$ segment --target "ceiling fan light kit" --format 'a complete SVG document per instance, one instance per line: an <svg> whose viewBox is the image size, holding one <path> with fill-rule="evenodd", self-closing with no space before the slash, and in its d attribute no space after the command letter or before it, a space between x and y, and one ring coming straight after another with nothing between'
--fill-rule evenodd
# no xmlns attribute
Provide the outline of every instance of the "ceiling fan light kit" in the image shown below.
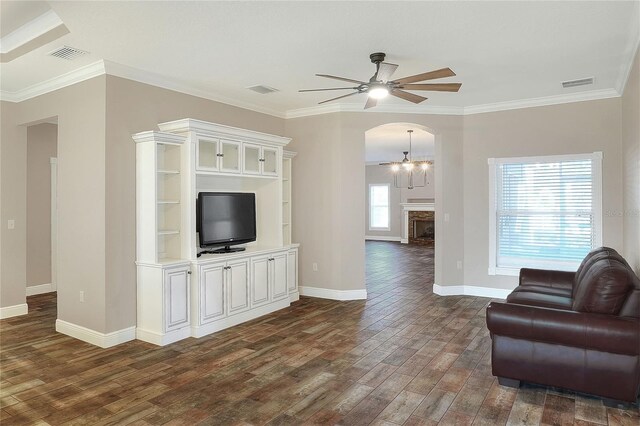
<svg viewBox="0 0 640 426"><path fill-rule="evenodd" d="M418 104L428 99L405 90L433 91L458 92L462 83L418 84L410 84L417 82L454 76L457 75L449 68L445 68L394 80L388 80L398 67L398 65L384 62L385 53L378 52L370 54L370 61L376 65L376 71L368 82L325 74L315 74L318 76L357 84L357 86L349 87L318 89L303 89L298 92L309 92L331 90L354 90L354 92L319 102L321 104L366 92L368 98L364 108L367 109L376 106L378 100L390 95Z"/></svg>

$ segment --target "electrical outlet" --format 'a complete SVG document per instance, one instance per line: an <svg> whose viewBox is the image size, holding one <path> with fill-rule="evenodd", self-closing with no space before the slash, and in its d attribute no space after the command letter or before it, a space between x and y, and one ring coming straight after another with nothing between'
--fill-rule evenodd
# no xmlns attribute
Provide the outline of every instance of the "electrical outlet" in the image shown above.
<svg viewBox="0 0 640 426"><path fill-rule="evenodd" d="M79 294L79 301L81 302L85 302L85 296L84 291L80 291Z"/></svg>
<svg viewBox="0 0 640 426"><path fill-rule="evenodd" d="M8 220L8 229L13 230L11 229L15 229L15 220L11 219L12 220Z"/></svg>
<svg viewBox="0 0 640 426"><path fill-rule="evenodd" d="M463 268L463 262L460 260L458 260L457 263L457 269L460 270Z"/></svg>
<svg viewBox="0 0 640 426"><path fill-rule="evenodd" d="M313 271L316 271L317 273L318 269L318 265L317 263L313 263L312 266Z"/></svg>
<svg viewBox="0 0 640 426"><path fill-rule="evenodd" d="M450 220L450 215L449 213L445 213L444 216L444 220L445 222L449 222Z"/></svg>

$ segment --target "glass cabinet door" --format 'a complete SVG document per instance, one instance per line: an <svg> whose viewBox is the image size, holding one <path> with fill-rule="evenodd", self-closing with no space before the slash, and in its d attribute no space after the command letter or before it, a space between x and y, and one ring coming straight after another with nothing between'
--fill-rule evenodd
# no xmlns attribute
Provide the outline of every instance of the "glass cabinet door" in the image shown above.
<svg viewBox="0 0 640 426"><path fill-rule="evenodd" d="M264 147L263 150L263 175L270 175L277 176L278 172L277 149Z"/></svg>
<svg viewBox="0 0 640 426"><path fill-rule="evenodd" d="M240 143L234 141L220 140L220 148L222 155L220 158L220 170L226 172L231 172L240 173Z"/></svg>
<svg viewBox="0 0 640 426"><path fill-rule="evenodd" d="M260 174L260 164L262 161L260 154L261 154L261 147L256 145L247 144L243 144L243 172L247 174Z"/></svg>
<svg viewBox="0 0 640 426"><path fill-rule="evenodd" d="M215 139L198 139L197 158L197 170L214 171L218 171L218 158L220 157L219 146L219 141Z"/></svg>

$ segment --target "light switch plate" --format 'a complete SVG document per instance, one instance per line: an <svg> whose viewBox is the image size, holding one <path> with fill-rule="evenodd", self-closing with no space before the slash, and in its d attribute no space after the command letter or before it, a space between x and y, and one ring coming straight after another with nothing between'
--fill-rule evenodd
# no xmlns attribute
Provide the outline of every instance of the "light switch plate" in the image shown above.
<svg viewBox="0 0 640 426"><path fill-rule="evenodd" d="M8 229L15 229L15 220L8 220Z"/></svg>

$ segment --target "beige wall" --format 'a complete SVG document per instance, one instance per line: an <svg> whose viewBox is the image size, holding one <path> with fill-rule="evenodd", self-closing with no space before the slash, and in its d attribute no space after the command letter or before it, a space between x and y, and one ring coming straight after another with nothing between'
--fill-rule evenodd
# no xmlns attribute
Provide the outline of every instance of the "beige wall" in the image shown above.
<svg viewBox="0 0 640 426"><path fill-rule="evenodd" d="M103 75L17 104L2 104L2 175L0 195L2 202L2 223L11 218L16 219L16 230L1 232L1 247L2 278L0 285L3 307L24 303L26 282L27 164L27 124L58 116L58 250L60 261L58 271L58 318L76 324L98 331L104 331L105 320L104 299L105 282L104 259L105 148L105 79ZM85 303L79 303L79 291L85 291Z"/></svg>
<svg viewBox="0 0 640 426"><path fill-rule="evenodd" d="M616 213L622 211L622 162L620 116L620 98L610 99L464 116L464 218L465 226L464 249L465 266L464 270L465 284L509 289L516 287L517 277L488 276L489 216L488 158L531 156L582 153L603 151L603 244L622 250L622 217Z"/></svg>
<svg viewBox="0 0 640 426"><path fill-rule="evenodd" d="M27 127L27 227L26 264L26 286L32 286L52 283L51 266L51 166L50 159L57 156L57 134L58 130L56 124L43 123Z"/></svg>
<svg viewBox="0 0 640 426"><path fill-rule="evenodd" d="M636 52L635 59L627 82L622 100L622 136L624 167L624 216L623 220L624 226L624 252L626 259L640 276L640 117L640 53Z"/></svg>
<svg viewBox="0 0 640 426"><path fill-rule="evenodd" d="M136 324L136 283L135 254L136 244L135 203L135 145L131 137L133 133L156 129L158 123L184 118L192 118L279 135L284 134L284 120L279 118L164 89L108 75L106 86L106 177L105 226L109 231L106 236L105 247L106 288L107 332L113 331L132 326Z"/></svg>
<svg viewBox="0 0 640 426"><path fill-rule="evenodd" d="M444 223L442 214L436 216L436 240L443 243L436 244L436 282L453 285L463 282L462 270L456 269L456 260L462 260L463 251L462 178L460 172L462 161L462 116L371 113L338 113L286 120L286 135L294 139L289 148L299 153L293 163L294 180L293 229L293 240L300 243L300 285L345 290L364 288L364 243L365 227L362 223L366 213L365 175L364 167L354 168L354 164L364 164L365 132L382 124L408 122L427 127L436 137L436 164L444 164L435 168L435 195L437 212L450 213L451 221ZM318 263L318 272L311 271L313 262Z"/></svg>
<svg viewBox="0 0 640 426"><path fill-rule="evenodd" d="M395 238L401 238L402 234L402 208L399 204L402 202L401 195L401 189L394 186L393 175L389 170L389 166L371 165L365 166L365 184L364 188L365 194L365 207L364 217L365 235L372 236ZM369 208L370 204L369 191L369 187L373 184L389 184L390 190L390 228L388 231L376 230L370 230L370 219Z"/></svg>

